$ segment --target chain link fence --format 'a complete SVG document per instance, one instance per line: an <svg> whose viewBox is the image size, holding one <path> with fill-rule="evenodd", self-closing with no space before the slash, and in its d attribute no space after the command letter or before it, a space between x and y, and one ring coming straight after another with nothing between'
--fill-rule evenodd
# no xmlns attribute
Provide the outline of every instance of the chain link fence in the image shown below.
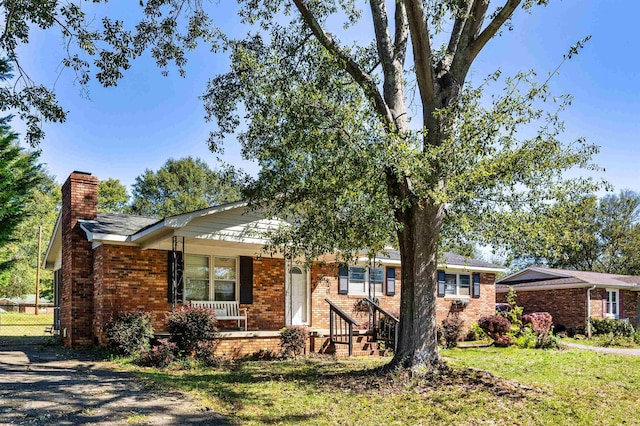
<svg viewBox="0 0 640 426"><path fill-rule="evenodd" d="M37 314L35 305L0 304L0 339L9 339L13 340L23 338L30 340L34 338L50 336L54 333L54 313L58 308L48 305L40 306L37 310Z"/></svg>

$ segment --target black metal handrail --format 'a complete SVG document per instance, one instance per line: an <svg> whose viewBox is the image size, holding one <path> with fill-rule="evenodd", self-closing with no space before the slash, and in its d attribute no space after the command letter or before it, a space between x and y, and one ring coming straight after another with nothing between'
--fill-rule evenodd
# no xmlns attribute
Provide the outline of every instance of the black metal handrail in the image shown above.
<svg viewBox="0 0 640 426"><path fill-rule="evenodd" d="M368 298L363 299L369 304L370 310L370 320L372 341L383 341L395 350L397 346L399 319L387 311L372 300Z"/></svg>
<svg viewBox="0 0 640 426"><path fill-rule="evenodd" d="M348 344L348 353L350 357L353 352L353 326L360 326L357 322L327 298L324 299L330 305L330 342L334 344Z"/></svg>

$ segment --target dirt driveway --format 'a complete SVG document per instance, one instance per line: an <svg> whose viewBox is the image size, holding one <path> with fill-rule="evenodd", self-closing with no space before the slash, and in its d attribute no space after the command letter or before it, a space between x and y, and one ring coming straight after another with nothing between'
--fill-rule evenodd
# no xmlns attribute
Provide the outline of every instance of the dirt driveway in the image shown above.
<svg viewBox="0 0 640 426"><path fill-rule="evenodd" d="M53 425L107 424L112 425L131 424L178 425L198 424L203 425L229 425L228 421L219 415L197 405L193 400L179 392L155 389L129 373L111 370L105 363L97 362L86 356L80 356L57 347L43 348L38 346L8 347L0 346L0 425Z"/></svg>

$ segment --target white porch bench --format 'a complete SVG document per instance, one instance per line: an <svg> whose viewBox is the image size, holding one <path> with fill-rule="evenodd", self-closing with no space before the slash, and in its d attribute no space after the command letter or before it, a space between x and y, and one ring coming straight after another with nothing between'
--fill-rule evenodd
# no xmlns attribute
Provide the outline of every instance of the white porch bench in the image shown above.
<svg viewBox="0 0 640 426"><path fill-rule="evenodd" d="M199 307L209 309L214 311L215 315L218 320L237 320L239 329L241 327L241 321L244 321L244 326L243 330L247 331L247 308L239 308L239 303L236 301L190 301L191 306Z"/></svg>

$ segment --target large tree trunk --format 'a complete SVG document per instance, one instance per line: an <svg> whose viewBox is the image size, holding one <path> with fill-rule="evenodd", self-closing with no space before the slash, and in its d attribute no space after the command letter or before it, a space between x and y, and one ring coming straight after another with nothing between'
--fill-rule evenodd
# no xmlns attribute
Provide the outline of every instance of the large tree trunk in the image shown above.
<svg viewBox="0 0 640 426"><path fill-rule="evenodd" d="M402 219L403 227L398 233L402 268L401 275L401 319L399 331L398 346L391 364L395 366L399 365L416 370L424 368L430 369L441 362L437 344L436 307L438 244L444 209L444 205L435 205L423 200L416 203L399 214Z"/></svg>

